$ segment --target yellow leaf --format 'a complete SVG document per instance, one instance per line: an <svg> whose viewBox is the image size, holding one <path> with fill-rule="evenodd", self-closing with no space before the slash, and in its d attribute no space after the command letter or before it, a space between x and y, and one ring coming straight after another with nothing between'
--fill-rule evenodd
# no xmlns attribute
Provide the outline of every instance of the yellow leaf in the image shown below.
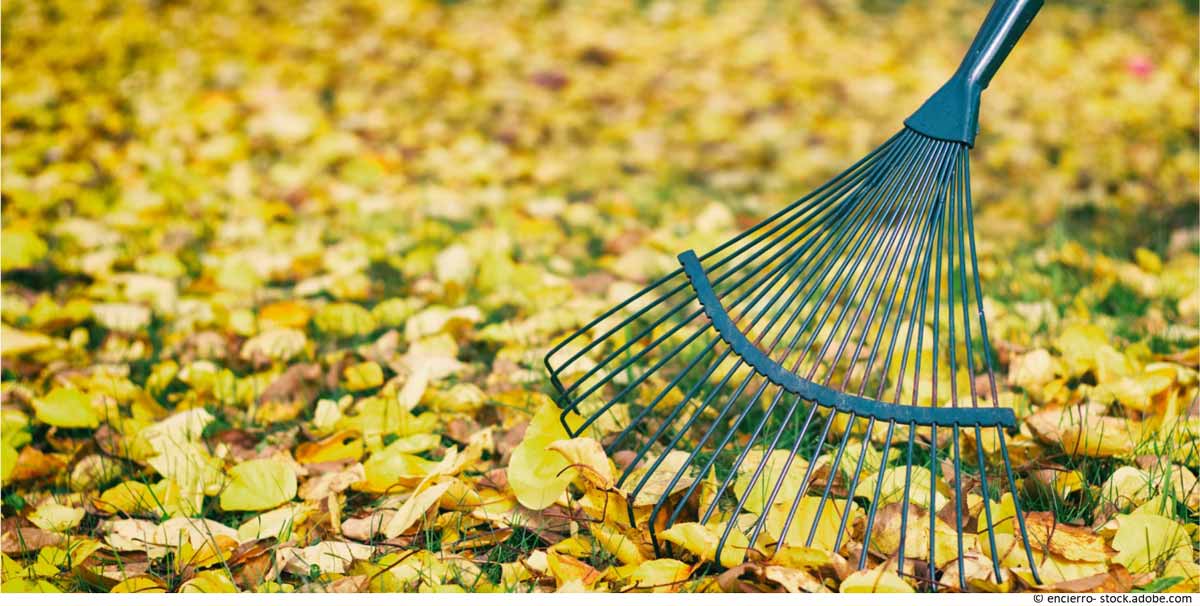
<svg viewBox="0 0 1200 606"><path fill-rule="evenodd" d="M578 559L569 555L551 550L547 554L547 564L549 572L556 580L560 588L573 581L580 583L585 588L591 588L604 574Z"/></svg>
<svg viewBox="0 0 1200 606"><path fill-rule="evenodd" d="M299 503L288 503L280 507L263 513L251 518L238 527L236 533L239 540L246 541L268 537L276 537L281 541L286 541L290 539L294 530L310 516L311 509L308 505Z"/></svg>
<svg viewBox="0 0 1200 606"><path fill-rule="evenodd" d="M1200 591L1200 563L1194 561L1170 560L1164 567L1161 578L1179 577L1180 581L1165 591L1169 592L1195 592Z"/></svg>
<svg viewBox="0 0 1200 606"><path fill-rule="evenodd" d="M0 593L62 593L62 590L45 579L20 576L20 577L11 578L0 584Z"/></svg>
<svg viewBox="0 0 1200 606"><path fill-rule="evenodd" d="M389 521L382 530L385 537L390 539L400 535L406 531L426 513L432 506L438 502L451 486L451 481L444 481L418 492L409 498Z"/></svg>
<svg viewBox="0 0 1200 606"><path fill-rule="evenodd" d="M74 388L57 387L44 397L35 399L33 403L37 419L45 423L56 427L71 428L96 428L99 424L100 420L91 404L91 400L89 396Z"/></svg>
<svg viewBox="0 0 1200 606"><path fill-rule="evenodd" d="M69 570L82 564L95 552L104 546L98 541L85 538L77 538L60 545L52 545L44 547L38 552L38 563L44 563L65 570Z"/></svg>
<svg viewBox="0 0 1200 606"><path fill-rule="evenodd" d="M47 255L48 249L46 242L35 232L27 228L10 228L0 231L0 270L20 269L32 267Z"/></svg>
<svg viewBox="0 0 1200 606"><path fill-rule="evenodd" d="M519 502L524 506L533 510L545 509L559 498L578 473L570 464L567 458L557 452L549 449L549 445L559 440L565 440L569 437L559 419L559 411L553 403L545 402L530 421L522 441L512 452L508 469L508 481Z"/></svg>
<svg viewBox="0 0 1200 606"><path fill-rule="evenodd" d="M624 564L631 565L641 564L645 560L635 540L619 529L609 524L600 524L592 523L588 525L592 535L604 550L615 557Z"/></svg>
<svg viewBox="0 0 1200 606"><path fill-rule="evenodd" d="M229 471L230 482L220 493L220 507L227 511L261 511L274 508L292 499L297 493L297 479L294 469L286 462L273 458L248 460L239 464Z"/></svg>
<svg viewBox="0 0 1200 606"><path fill-rule="evenodd" d="M899 552L902 521L901 503L892 503L885 506L877 511L874 525L871 532L870 545L872 550L890 556ZM928 558L929 548L929 515L923 508L910 505L905 535L905 551L909 554L923 554ZM935 566L941 566L958 558L957 532L951 525L939 518L935 518ZM973 535L966 534L967 540L973 540ZM968 547L970 543L965 543L963 547Z"/></svg>
<svg viewBox="0 0 1200 606"><path fill-rule="evenodd" d="M1192 561L1193 553L1190 536L1184 526L1167 517L1142 513L1135 513L1127 516L1118 516L1119 527L1112 541L1112 546L1119 554L1112 560L1121 564L1135 574L1149 572L1154 570L1163 563L1173 560Z"/></svg>
<svg viewBox="0 0 1200 606"><path fill-rule="evenodd" d="M307 345L307 339L304 333L298 330L290 328L278 328L267 330L247 340L243 345L240 351L240 355L243 359L253 361L264 360L284 362L293 358L304 352Z"/></svg>
<svg viewBox="0 0 1200 606"><path fill-rule="evenodd" d="M614 482L612 465L599 442L591 438L580 437L568 440L557 440L548 445L549 449L560 454L594 486L599 489L606 490L613 487Z"/></svg>
<svg viewBox="0 0 1200 606"><path fill-rule="evenodd" d="M2 444L2 452L0 452L0 482L7 483L12 476L16 466L19 455L18 451L8 443Z"/></svg>
<svg viewBox="0 0 1200 606"><path fill-rule="evenodd" d="M693 571L693 567L680 561L668 558L645 561L630 575L629 579L633 587L651 589L657 592L669 592L678 591L678 585L689 577Z"/></svg>
<svg viewBox="0 0 1200 606"><path fill-rule="evenodd" d="M841 593L915 593L914 589L909 585L894 571L886 563L880 565L874 569L855 571L842 581L840 588Z"/></svg>
<svg viewBox="0 0 1200 606"><path fill-rule="evenodd" d="M789 450L777 449L770 453L755 484L751 486L750 481L763 459L763 449L755 448L748 452L740 466L733 488L734 494L740 499L745 498L743 509L755 513L761 513L769 505L767 501L770 497L786 468L786 475L776 495L776 500L792 500L800 491L808 463L801 457L792 457ZM791 463L787 465L790 457Z"/></svg>
<svg viewBox="0 0 1200 606"><path fill-rule="evenodd" d="M426 365L420 365L415 368L413 372L406 380L396 398L400 407L407 411L411 411L419 404L427 389L430 379L430 374Z"/></svg>
<svg viewBox="0 0 1200 606"><path fill-rule="evenodd" d="M98 510L108 513L122 513L129 516L149 515L158 511L158 504L164 499L165 495L160 496L149 486L141 482L133 481L124 481L106 490L97 498L92 501Z"/></svg>
<svg viewBox="0 0 1200 606"><path fill-rule="evenodd" d="M1008 379L1011 384L1021 387L1024 391L1040 401L1042 397L1042 387L1054 379L1058 371L1058 366L1050 352L1044 349L1037 349L1016 357L1010 365Z"/></svg>
<svg viewBox="0 0 1200 606"><path fill-rule="evenodd" d="M885 469L881 483L878 507L894 503L903 503L905 495L906 481L908 490L908 503L928 509L930 505L930 488L932 476L927 466L915 466L910 469L903 467L889 467ZM862 478L855 492L856 497L874 498L878 475L876 473ZM934 495L935 499L934 510L940 510L948 500L943 493L940 481Z"/></svg>
<svg viewBox="0 0 1200 606"><path fill-rule="evenodd" d="M366 361L346 368L343 374L344 380L342 386L349 391L360 391L377 387L383 384L383 371L379 364L373 361Z"/></svg>
<svg viewBox="0 0 1200 606"><path fill-rule="evenodd" d="M1141 438L1142 428L1141 423L1129 419L1113 417L1093 417L1085 423L1066 428L1062 435L1062 447L1065 452L1074 456L1106 457L1131 455Z"/></svg>
<svg viewBox="0 0 1200 606"><path fill-rule="evenodd" d="M301 303L290 301L283 301L269 304L260 309L259 314L260 321L264 327L295 328L304 328L312 314L309 308Z"/></svg>
<svg viewBox="0 0 1200 606"><path fill-rule="evenodd" d="M310 575L310 567L315 566L323 573L344 573L349 565L356 560L365 560L370 558L374 551L371 546L347 541L323 541L303 548L290 548L282 550L276 555L277 564L290 573L302 576Z"/></svg>
<svg viewBox="0 0 1200 606"><path fill-rule="evenodd" d="M660 456L660 462L647 479L646 474L650 470L650 465L645 465L632 475L624 485L632 487L645 480L644 487L635 495L633 504L635 508L647 508L659 502L662 498L688 489L695 481L695 474L693 469L684 469L682 474L679 473L689 457L689 453L678 450L673 450Z"/></svg>
<svg viewBox="0 0 1200 606"><path fill-rule="evenodd" d="M784 546L771 555L770 562L784 567L802 569L815 569L829 564L831 555L827 550L798 546Z"/></svg>
<svg viewBox="0 0 1200 606"><path fill-rule="evenodd" d="M829 589L816 576L803 570L779 566L766 566L763 570L763 575L766 579L776 582L790 593L828 593Z"/></svg>
<svg viewBox="0 0 1200 606"><path fill-rule="evenodd" d="M321 308L314 317L314 322L321 331L337 337L349 337L366 335L376 330L376 322L370 312L357 304L343 302L341 303L331 303Z"/></svg>
<svg viewBox="0 0 1200 606"><path fill-rule="evenodd" d="M357 460L361 458L364 452L363 442L354 431L341 431L318 441L304 442L298 445L295 450L295 460L302 464L320 463L347 460Z"/></svg>
<svg viewBox="0 0 1200 606"><path fill-rule="evenodd" d="M192 578L179 587L179 593L237 593L238 589L228 571L221 569L200 571Z"/></svg>
<svg viewBox="0 0 1200 606"><path fill-rule="evenodd" d="M405 442L395 442L384 449L370 456L364 463L365 480L355 485L355 489L379 493L396 492L413 488L436 467L437 463L405 452Z"/></svg>
<svg viewBox="0 0 1200 606"><path fill-rule="evenodd" d="M765 526L767 532L787 546L804 546L827 551L833 550L847 501L843 499L829 498L822 508L820 496L804 496L795 507L795 511L785 537L781 538L789 513L796 501L781 501L774 504L768 514ZM846 529L852 528L856 516L861 514L861 510L851 501L851 510L847 519ZM843 533L842 544L846 543L846 533ZM812 531L812 543L807 542Z"/></svg>
<svg viewBox="0 0 1200 606"><path fill-rule="evenodd" d="M121 581L110 590L110 593L166 593L167 589L165 585L157 579L151 576L134 576Z"/></svg>
<svg viewBox="0 0 1200 606"><path fill-rule="evenodd" d="M39 333L23 331L4 324L0 326L0 346L2 346L2 353L4 357L16 356L49 348L54 345L54 339Z"/></svg>
<svg viewBox="0 0 1200 606"><path fill-rule="evenodd" d="M660 538L677 545L705 561L714 561L723 531L717 532L698 523L690 522L677 524L658 534ZM729 533L721 550L720 557L720 565L729 568L739 565L744 561L748 545L748 538L737 528L730 528Z"/></svg>
<svg viewBox="0 0 1200 606"><path fill-rule="evenodd" d="M104 327L114 331L129 334L134 334L147 327L150 323L151 315L150 309L140 304L128 303L97 303L92 306L92 311L97 322Z"/></svg>
<svg viewBox="0 0 1200 606"><path fill-rule="evenodd" d="M65 532L78 526L85 514L83 509L63 505L48 500L28 516L29 521L39 528L53 532Z"/></svg>

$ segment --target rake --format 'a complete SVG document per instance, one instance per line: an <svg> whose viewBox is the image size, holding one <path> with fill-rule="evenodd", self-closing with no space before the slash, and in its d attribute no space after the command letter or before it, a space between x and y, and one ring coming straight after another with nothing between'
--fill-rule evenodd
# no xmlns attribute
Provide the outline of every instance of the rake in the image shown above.
<svg viewBox="0 0 1200 606"><path fill-rule="evenodd" d="M623 466L617 486L626 492L630 520L646 522L656 553L668 548L658 535L682 519L694 519L720 532L715 558L732 545L775 551L796 547L848 553L862 570L872 553L931 590L956 584L967 589L966 565L982 561L1000 583L1003 567L1026 566L1040 584L1016 488L1005 432L1016 427L1015 413L999 404L978 273L968 158L977 132L980 94L1042 5L1042 0L995 1L958 70L887 142L816 190L703 256L687 250L678 256L682 267L634 294L552 348L545 359L568 432L575 437L590 429Z"/></svg>

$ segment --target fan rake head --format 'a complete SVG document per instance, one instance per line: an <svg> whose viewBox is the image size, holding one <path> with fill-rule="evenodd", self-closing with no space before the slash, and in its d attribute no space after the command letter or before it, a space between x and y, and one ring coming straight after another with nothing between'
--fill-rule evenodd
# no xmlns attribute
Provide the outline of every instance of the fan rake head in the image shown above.
<svg viewBox="0 0 1200 606"><path fill-rule="evenodd" d="M999 404L978 273L968 157L976 132L980 94L1040 7L1041 0L997 0L954 76L906 121L905 129L817 190L701 257L688 250L679 256L682 267L640 291L555 346L545 358L567 428L574 436L588 431L627 463L616 485L625 492L631 521L646 520L657 552L663 549L658 534L678 522L695 520L720 532L715 560L729 547L771 554L796 546L843 553L863 568L875 557L934 590L941 584L967 589L967 569L1001 583L1002 567L1025 568L1040 583L1016 489L1005 433L1017 426L1013 411Z"/></svg>
<svg viewBox="0 0 1200 606"><path fill-rule="evenodd" d="M923 561L931 587L947 562L965 588L968 547L987 555L997 580L1017 547L1036 574L1014 485L1004 431L1016 426L1012 410L999 407L976 262L967 145L934 139L906 129L822 187L708 254L680 254L682 268L655 282L574 334L550 352L546 361L566 419L583 419L568 428L574 436L592 429L610 453L633 451L617 485L628 493L631 520L634 502L653 500L649 532L659 550L658 532L679 521L692 520L719 528L718 553L732 542L766 551L801 545L839 552L853 543L859 568L871 558L894 559L898 570L911 575L914 561ZM878 521L899 537L881 536L875 528Z"/></svg>

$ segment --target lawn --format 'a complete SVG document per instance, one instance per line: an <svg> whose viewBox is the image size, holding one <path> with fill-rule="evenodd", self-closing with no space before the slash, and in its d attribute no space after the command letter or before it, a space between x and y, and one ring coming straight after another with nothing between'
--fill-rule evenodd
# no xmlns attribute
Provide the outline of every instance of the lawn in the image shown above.
<svg viewBox="0 0 1200 606"><path fill-rule="evenodd" d="M717 556L710 545L721 528L699 523L694 502L670 530L618 484L628 453L601 450L619 425L568 439L542 361L550 347L646 283L678 267L678 251L711 249L819 185L888 139L954 68L988 8L976 0L899 2L661 1L36 2L4 0L2 30L2 354L3 592L300 591L923 591L1198 591L1200 535L1200 57L1196 2L1049 2L985 93L971 169L979 266L1001 404L1015 409L1019 426L1008 434L1018 485L991 506L1023 504L1038 568L1006 555L1000 578L992 572L974 494L964 552L930 571L897 566L895 527L881 521L864 546L866 494L855 493L847 540L834 549L781 548L770 534ZM868 467L902 465L873 433ZM740 469L725 458L713 468L732 475L769 455L757 445ZM821 460L823 483L857 462ZM924 489L951 501L954 487L925 478ZM705 476L699 500L725 498Z"/></svg>

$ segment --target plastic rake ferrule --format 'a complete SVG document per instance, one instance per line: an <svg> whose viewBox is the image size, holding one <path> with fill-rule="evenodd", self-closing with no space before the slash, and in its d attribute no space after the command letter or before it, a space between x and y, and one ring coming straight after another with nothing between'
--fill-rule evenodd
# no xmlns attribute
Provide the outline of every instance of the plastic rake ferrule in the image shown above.
<svg viewBox="0 0 1200 606"><path fill-rule="evenodd" d="M994 3L960 65L952 77L904 122L907 127L927 136L943 140L960 142L973 147L978 128L978 117L981 94L1042 6L1044 0L999 0Z"/></svg>

